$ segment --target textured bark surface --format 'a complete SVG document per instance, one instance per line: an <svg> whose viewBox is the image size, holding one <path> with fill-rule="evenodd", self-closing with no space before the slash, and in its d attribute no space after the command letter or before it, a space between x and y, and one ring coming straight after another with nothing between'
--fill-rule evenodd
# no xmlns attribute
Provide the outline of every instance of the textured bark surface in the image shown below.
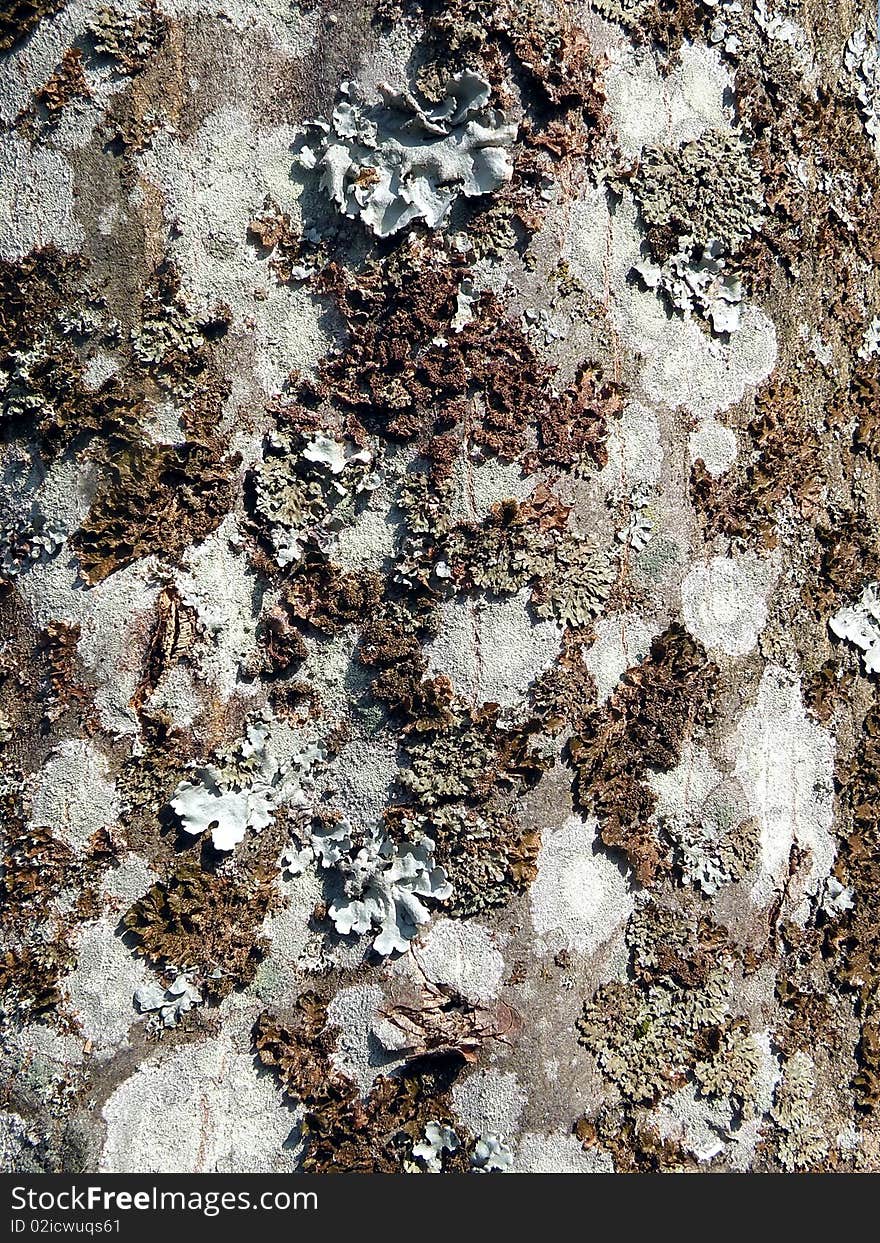
<svg viewBox="0 0 880 1243"><path fill-rule="evenodd" d="M3 759L0 894L0 1158L19 1171L390 1171L877 1170L880 1089L880 773L878 471L880 452L880 63L873 9L847 0L559 0L345 0L338 6L277 0L53 0L7 8L0 20L0 453L0 743Z"/></svg>

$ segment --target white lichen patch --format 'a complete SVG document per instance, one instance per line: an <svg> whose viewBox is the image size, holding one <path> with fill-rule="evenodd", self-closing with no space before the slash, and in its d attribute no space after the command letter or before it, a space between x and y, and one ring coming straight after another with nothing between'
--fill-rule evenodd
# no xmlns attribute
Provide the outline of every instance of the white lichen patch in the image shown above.
<svg viewBox="0 0 880 1243"><path fill-rule="evenodd" d="M666 76L661 75L651 54L634 50L621 42L609 49L610 63L605 75L605 87L609 110L617 137L626 155L637 155L644 145L680 143L697 138L706 130L726 126L730 113L728 100L732 87L730 72L717 51L702 45L683 44L680 64Z"/></svg>
<svg viewBox="0 0 880 1243"><path fill-rule="evenodd" d="M155 620L155 604L159 589L152 556L118 571L90 590L79 614L82 618L78 652L87 679L96 685L94 699L103 725L112 733L122 735L138 733L139 724L131 703L142 677Z"/></svg>
<svg viewBox="0 0 880 1243"><path fill-rule="evenodd" d="M601 849L595 821L571 816L561 828L545 830L538 858L538 874L530 890L531 918L535 931L549 950L567 949L592 954L622 926L634 909L634 899L627 880L617 863Z"/></svg>
<svg viewBox="0 0 880 1243"><path fill-rule="evenodd" d="M9 261L20 260L32 250L51 245L70 252L78 252L85 234L74 213L73 170L69 162L59 153L48 148L33 148L13 131L7 131L0 146L0 258Z"/></svg>
<svg viewBox="0 0 880 1243"><path fill-rule="evenodd" d="M79 579L75 561L62 550L58 556L32 567L28 574L17 579L16 587L35 625L42 628L55 620L82 626L77 650L85 682L95 686L94 699L103 727L118 736L138 733L138 721L131 704L141 678L155 620L156 599L160 588L154 558L150 557L115 572L91 590Z"/></svg>
<svg viewBox="0 0 880 1243"><path fill-rule="evenodd" d="M590 646L584 650L584 662L595 680L599 703L604 703L616 688L623 673L628 669L640 663L649 652L652 639L656 633L638 614L618 614L600 618L595 624L596 638Z"/></svg>
<svg viewBox="0 0 880 1243"><path fill-rule="evenodd" d="M527 1132L519 1138L514 1169L516 1173L537 1174L589 1174L613 1172L613 1164L610 1154L601 1150L585 1150L574 1135L558 1132L548 1135Z"/></svg>
<svg viewBox="0 0 880 1243"><path fill-rule="evenodd" d="M633 489L653 487L659 482L663 463L663 450L657 414L642 403L633 402L627 404L609 433L607 445L608 461L603 470L602 479L612 492L627 493Z"/></svg>
<svg viewBox="0 0 880 1243"><path fill-rule="evenodd" d="M801 894L812 895L830 871L837 850L832 833L834 794L834 739L826 730L806 717L798 680L778 665L769 664L762 678L755 704L744 712L735 735L735 774L747 796L751 812L759 822L762 874L753 891L754 901L762 903L788 879L790 849L794 843L810 854L806 874L799 887Z"/></svg>
<svg viewBox="0 0 880 1243"><path fill-rule="evenodd" d="M492 460L478 463L472 461L464 451L453 462L453 492L450 504L450 518L454 521L483 521L488 515L493 505L508 499L514 499L522 503L529 497L535 486L534 478L523 474L519 464Z"/></svg>
<svg viewBox="0 0 880 1243"><path fill-rule="evenodd" d="M436 229L458 196L477 197L494 192L511 179L513 167L508 151L517 137L517 126L489 107L490 84L475 73L465 71L448 79L445 98L435 107L425 108L407 91L380 84L381 103L367 104L352 83L342 83L338 100L329 119L321 118L307 122L297 145L296 162L301 169L316 173L320 188L343 215L360 219L377 237L389 237L418 219Z"/></svg>
<svg viewBox="0 0 880 1243"><path fill-rule="evenodd" d="M216 693L226 700L239 688L241 669L255 653L255 602L256 578L249 568L247 556L242 546L235 517L230 514L210 536L187 553L175 580L183 603L195 608L204 637L197 642L195 657L198 669Z"/></svg>
<svg viewBox="0 0 880 1243"><path fill-rule="evenodd" d="M328 792L332 790L333 804L345 813L351 823L363 827L380 820L383 810L390 800L391 788L398 775L396 738L388 732L373 738L356 738L342 748L327 772Z"/></svg>
<svg viewBox="0 0 880 1243"><path fill-rule="evenodd" d="M334 549L334 560L342 569L350 572L367 571L380 571L393 556L395 544L395 527L389 516L388 508L383 509L372 505L362 511L354 522L340 531Z"/></svg>
<svg viewBox="0 0 880 1243"><path fill-rule="evenodd" d="M841 608L829 620L829 627L834 635L853 646L860 652L867 674L880 674L880 583L868 583L857 600Z"/></svg>
<svg viewBox="0 0 880 1243"><path fill-rule="evenodd" d="M296 1146L289 1141L296 1116L283 1105L280 1090L270 1076L257 1072L246 1029L238 1031L227 1023L221 1035L198 1044L189 1044L153 1054L114 1091L101 1112L108 1131L98 1167L102 1173L291 1173L296 1167Z"/></svg>
<svg viewBox="0 0 880 1243"><path fill-rule="evenodd" d="M463 1079L458 1080L452 1090L452 1098L456 1114L462 1125L476 1135L489 1134L508 1136L515 1135L527 1098L515 1074L490 1068L478 1070Z"/></svg>
<svg viewBox="0 0 880 1243"><path fill-rule="evenodd" d="M158 876L139 855L129 851L120 860L118 865L104 877L102 889L110 901L112 910L114 904L117 909L125 910L135 901L144 895L151 886L158 880Z"/></svg>
<svg viewBox="0 0 880 1243"><path fill-rule="evenodd" d="M143 963L135 958L116 933L114 926L107 918L86 926L75 936L74 947L77 953L76 967L62 980L62 991L66 997L68 1008L84 1037L97 1053L110 1053L126 1044L129 1030L136 1017L133 998L137 990L148 985L152 978Z"/></svg>
<svg viewBox="0 0 880 1243"><path fill-rule="evenodd" d="M440 607L441 627L426 650L430 675L445 674L449 676L456 691L473 703L496 702L505 707L517 706L523 702L533 680L553 663L560 649L562 629L554 620L533 622L528 609L529 591L525 590L516 595L502 599L452 599Z"/></svg>
<svg viewBox="0 0 880 1243"><path fill-rule="evenodd" d="M689 631L711 651L733 656L743 656L753 651L767 622L766 592L772 577L772 567L754 556L726 557L710 558L706 564L695 564L683 580L681 590L684 621Z"/></svg>
<svg viewBox="0 0 880 1243"><path fill-rule="evenodd" d="M314 46L317 33L316 15L286 0L162 0L162 11L173 17L191 17L203 22L213 16L230 25L238 35L249 34L283 52L286 56L298 58L305 56Z"/></svg>
<svg viewBox="0 0 880 1243"><path fill-rule="evenodd" d="M495 939L489 930L477 923L439 918L432 926L423 941L414 952L419 968L433 983L449 986L473 1004L487 1003L497 997L505 971L504 961L496 946Z"/></svg>
<svg viewBox="0 0 880 1243"><path fill-rule="evenodd" d="M725 341L711 335L694 320L671 315L657 296L627 278L641 258L642 239L635 202L626 197L611 214L604 190L588 190L568 213L565 252L571 271L598 300L609 300L610 313L622 345L642 360L638 380L632 390L632 402L650 407L682 408L700 420L727 410L771 374L777 355L776 329L770 317L749 303L743 304L738 330Z"/></svg>
<svg viewBox="0 0 880 1243"><path fill-rule="evenodd" d="M144 702L151 713L165 712L180 728L191 727L207 708L210 695L203 683L198 682L193 669L187 665L175 664L164 671L155 689Z"/></svg>
<svg viewBox="0 0 880 1243"><path fill-rule="evenodd" d="M109 777L107 759L88 740L66 740L55 748L41 769L32 777L29 788L31 826L47 826L55 835L77 851L84 852L92 835L99 830L112 828L120 811L115 784Z"/></svg>
<svg viewBox="0 0 880 1243"><path fill-rule="evenodd" d="M725 473L735 462L737 454L737 440L734 432L714 418L708 418L688 437L688 449L691 465L701 460L709 474L716 478Z"/></svg>
<svg viewBox="0 0 880 1243"><path fill-rule="evenodd" d="M277 1005L291 1004L297 994L302 973L320 964L322 955L321 936L310 927L309 921L316 905L323 895L323 886L317 871L309 869L292 878L282 880L279 886L286 903L283 909L266 917L261 933L269 941L269 949L258 967L253 986L254 991L265 1001Z"/></svg>

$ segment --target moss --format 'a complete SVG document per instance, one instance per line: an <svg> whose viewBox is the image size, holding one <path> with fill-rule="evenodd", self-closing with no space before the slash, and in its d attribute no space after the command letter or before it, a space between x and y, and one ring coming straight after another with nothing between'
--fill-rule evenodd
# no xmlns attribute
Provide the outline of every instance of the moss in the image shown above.
<svg viewBox="0 0 880 1243"><path fill-rule="evenodd" d="M0 53L9 52L25 39L43 19L57 12L62 6L64 0L9 0L0 13Z"/></svg>
<svg viewBox="0 0 880 1243"><path fill-rule="evenodd" d="M736 539L740 546L776 547L779 526L785 516L787 503L792 503L804 518L815 518L820 510L824 469L822 444L808 405L808 393L801 382L773 377L756 397L755 415L746 429L752 452L740 455L737 465L720 479L713 478L700 460L692 467L691 492L708 532Z"/></svg>
<svg viewBox="0 0 880 1243"><path fill-rule="evenodd" d="M84 69L82 50L72 47L66 50L61 60L44 84L33 93L29 107L21 111L16 118L16 124L34 141L42 141L55 129L65 108L74 100L88 100L92 98Z"/></svg>
<svg viewBox="0 0 880 1243"><path fill-rule="evenodd" d="M853 1085L859 1102L867 1109L875 1110L880 1099L877 1088L880 1065L877 1055L880 1018L877 1001L880 972L880 810L878 804L880 785L880 710L872 706L863 720L856 748L850 761L839 764L838 783L849 830L841 845L834 875L852 890L854 905L840 919L829 924L825 932L825 953L829 958L833 975L839 985L854 995L860 1032L856 1054L858 1066Z"/></svg>
<svg viewBox="0 0 880 1243"><path fill-rule="evenodd" d="M87 516L73 540L83 574L90 583L98 583L112 573L141 558L161 550L171 562L177 560L188 546L205 538L229 511L236 488L231 476L240 459L236 457L223 462L219 446L189 442L182 445L160 446L131 442L111 442L101 448L105 459L103 476Z"/></svg>
<svg viewBox="0 0 880 1243"><path fill-rule="evenodd" d="M80 344L97 339L107 343L115 329L100 295L88 286L86 261L48 246L34 251L18 263L0 262L0 411L14 434L36 428L44 456L53 457L72 445L80 446L97 433L108 435L129 434L143 416L142 399L111 377L95 393L84 384Z"/></svg>
<svg viewBox="0 0 880 1243"><path fill-rule="evenodd" d="M627 671L607 704L592 711L582 731L570 743L571 757L576 769L576 796L580 806L597 814L604 843L624 853L642 884L649 884L666 864L652 819L657 799L644 779L649 769L668 771L680 760L682 744L709 715L713 685L717 671L701 646L677 623L653 641L647 659Z"/></svg>
<svg viewBox="0 0 880 1243"><path fill-rule="evenodd" d="M93 835L84 854L75 853L45 826L28 827L17 796L7 790L0 798L4 835L0 865L0 939L5 947L0 955L0 1016L24 1022L54 1018L62 998L61 979L75 964L76 956L71 946L71 935L77 924L97 917L98 887L105 871L118 862L118 852L110 837L103 830ZM63 898L70 892L78 896L72 908Z"/></svg>
<svg viewBox="0 0 880 1243"><path fill-rule="evenodd" d="M380 601L383 582L378 575L367 572L347 573L317 553L306 557L298 567L285 591L284 603L292 616L302 623L328 634L333 634L350 625L362 623L364 618L373 614Z"/></svg>
<svg viewBox="0 0 880 1243"><path fill-rule="evenodd" d="M301 995L288 1022L264 1012L254 1027L255 1050L261 1063L273 1071L290 1102L306 1107L302 1130L306 1148L301 1167L304 1173L402 1173L412 1161L412 1147L422 1138L425 1126L430 1120L453 1121L448 1091L464 1061L463 1057L435 1058L407 1067L393 1078L380 1076L362 1101L354 1083L338 1071L331 1060L339 1030L327 1024L327 1001L310 991ZM463 1151L445 1160L446 1172L464 1172L469 1168Z"/></svg>
<svg viewBox="0 0 880 1243"><path fill-rule="evenodd" d="M155 0L142 0L135 11L110 7L102 8L90 22L88 28L95 50L101 56L109 58L117 64L120 72L131 75L141 72L149 59L162 45L168 33L169 25L168 19L161 11Z"/></svg>
<svg viewBox="0 0 880 1243"><path fill-rule="evenodd" d="M370 430L390 439L411 440L460 428L485 452L512 460L526 447L529 426L539 423L548 430L557 421L573 423L582 404L585 421L589 421L583 393L576 387L561 397L566 413L553 413L558 399L552 390L552 370L541 361L519 327L508 318L501 300L484 292L473 309L474 318L458 332L453 327L460 281L468 276L462 253L435 239L397 250L383 263L372 262L356 281L333 263L321 273L319 287L334 296L351 338L344 351L321 368L327 391L341 409L355 415ZM587 441L590 452L601 453L602 429L597 423ZM474 417L477 399L482 409L479 418Z"/></svg>
<svg viewBox="0 0 880 1243"><path fill-rule="evenodd" d="M237 876L227 872L208 872L192 862L184 862L164 881L157 882L123 915L122 927L131 934L138 954L157 968L187 969L194 972L210 1000L219 1000L234 989L250 983L268 944L258 932L266 915L278 902L272 874L257 866L253 873Z"/></svg>
<svg viewBox="0 0 880 1243"><path fill-rule="evenodd" d="M39 700L42 706L42 719L44 727L52 726L71 707L85 713L92 703L93 688L84 684L79 666L77 649L81 631L80 625L58 621L50 623L39 635L37 651L45 665L42 688L39 693Z"/></svg>

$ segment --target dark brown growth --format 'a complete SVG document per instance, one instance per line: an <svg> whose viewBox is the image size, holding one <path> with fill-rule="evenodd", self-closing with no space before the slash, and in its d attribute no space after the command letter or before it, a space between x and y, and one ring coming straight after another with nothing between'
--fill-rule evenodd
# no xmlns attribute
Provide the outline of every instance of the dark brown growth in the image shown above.
<svg viewBox="0 0 880 1243"><path fill-rule="evenodd" d="M663 850L651 825L656 798L644 779L647 769L667 771L680 761L682 744L690 737L695 726L707 720L717 670L701 646L677 623L653 641L649 655L643 663L628 670L607 704L593 711L580 734L570 741L571 756L577 770L576 793L579 806L598 815L601 836L606 845L623 852L642 884L649 884L663 865Z"/></svg>

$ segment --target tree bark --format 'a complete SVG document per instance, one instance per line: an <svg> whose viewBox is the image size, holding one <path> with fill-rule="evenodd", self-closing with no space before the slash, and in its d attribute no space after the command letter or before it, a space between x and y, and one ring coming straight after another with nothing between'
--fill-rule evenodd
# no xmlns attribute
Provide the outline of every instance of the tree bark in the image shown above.
<svg viewBox="0 0 880 1243"><path fill-rule="evenodd" d="M0 993L3 1168L22 1172L877 1170L880 1051L878 915L880 307L880 63L873 7L844 0L592 0L346 0L343 4L200 0L47 1L0 19L0 392L3 454L0 685L3 811Z"/></svg>

